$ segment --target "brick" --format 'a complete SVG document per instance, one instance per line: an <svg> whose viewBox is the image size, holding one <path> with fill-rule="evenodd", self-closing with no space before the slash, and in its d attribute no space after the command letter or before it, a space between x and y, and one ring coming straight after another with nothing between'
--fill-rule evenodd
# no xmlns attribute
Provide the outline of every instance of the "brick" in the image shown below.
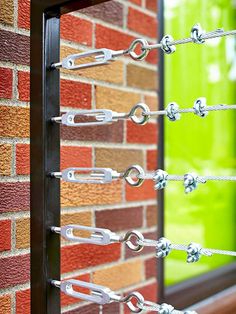
<svg viewBox="0 0 236 314"><path fill-rule="evenodd" d="M19 175L26 175L30 174L30 145L28 144L17 144L16 147L16 173Z"/></svg>
<svg viewBox="0 0 236 314"><path fill-rule="evenodd" d="M79 299L72 297L68 296L64 293L62 291L61 296L61 306L66 306L80 302L81 302L81 299ZM90 276L89 274L85 274L80 276L74 277L72 278L74 279L82 281L90 282ZM81 288L78 290L82 293L89 294L89 290L85 288Z"/></svg>
<svg viewBox="0 0 236 314"><path fill-rule="evenodd" d="M129 92L101 86L96 86L96 108L105 108L120 112L129 112L133 105L141 101L141 95L136 93Z"/></svg>
<svg viewBox="0 0 236 314"><path fill-rule="evenodd" d="M61 80L60 95L60 102L62 106L72 107L84 109L90 109L91 107L91 85L89 84L74 81L66 80Z"/></svg>
<svg viewBox="0 0 236 314"><path fill-rule="evenodd" d="M8 176L11 175L11 171L12 155L12 146L9 144L0 144L0 175Z"/></svg>
<svg viewBox="0 0 236 314"><path fill-rule="evenodd" d="M0 98L11 99L12 97L12 93L13 73L12 69L4 68L0 68Z"/></svg>
<svg viewBox="0 0 236 314"><path fill-rule="evenodd" d="M16 292L16 314L30 314L30 289L25 289L27 290L21 290Z"/></svg>
<svg viewBox="0 0 236 314"><path fill-rule="evenodd" d="M110 267L108 267L105 269L95 271L93 275L93 282L97 284L106 286L113 290L116 290L130 286L130 285L139 283L142 279L142 262L138 260L130 262L126 262Z"/></svg>
<svg viewBox="0 0 236 314"><path fill-rule="evenodd" d="M141 187L133 187L128 184L126 184L126 200L129 201L141 201L145 200L154 199L156 198L156 192L154 189L154 185L152 180L145 180Z"/></svg>
<svg viewBox="0 0 236 314"><path fill-rule="evenodd" d="M147 214L146 212L147 226L149 227L156 226L157 224L157 215L158 209L156 205L149 205L151 206L147 206Z"/></svg>
<svg viewBox="0 0 236 314"><path fill-rule="evenodd" d="M18 96L19 100L29 102L30 100L30 73L28 72L19 71L18 74Z"/></svg>
<svg viewBox="0 0 236 314"><path fill-rule="evenodd" d="M18 27L21 28L26 29L30 29L30 0L18 0Z"/></svg>
<svg viewBox="0 0 236 314"><path fill-rule="evenodd" d="M157 38L157 21L156 17L151 17L153 16L148 15L143 12L130 7L129 9L128 16L128 27L129 29L152 38ZM139 22L142 21L141 23Z"/></svg>
<svg viewBox="0 0 236 314"><path fill-rule="evenodd" d="M155 247L144 247L142 251L138 253L140 254L138 255L153 254L154 256L155 252ZM157 232L142 232L143 235L145 239L151 239L156 240L157 238ZM126 247L125 248L125 258L137 257L137 252L132 251Z"/></svg>
<svg viewBox="0 0 236 314"><path fill-rule="evenodd" d="M157 50L151 50L148 55L147 55L145 59L146 61L147 62L152 64L157 65L159 57L159 51Z"/></svg>
<svg viewBox="0 0 236 314"><path fill-rule="evenodd" d="M156 91L157 89L157 75L156 71L146 68L132 64L128 64L127 69L127 85L135 88L139 88L145 90L152 90Z"/></svg>
<svg viewBox="0 0 236 314"><path fill-rule="evenodd" d="M15 64L29 65L30 61L30 38L27 36L8 31L2 30L0 30L0 47L1 45L0 54L0 59L3 63L3 61L17 63Z"/></svg>
<svg viewBox="0 0 236 314"><path fill-rule="evenodd" d="M100 308L100 306L96 304L90 304L88 305L82 306L74 310L71 310L64 313L68 314L99 314L101 313ZM120 307L119 303L110 303L112 304L107 304L103 306L102 307L102 313L104 314L108 314L121 313Z"/></svg>
<svg viewBox="0 0 236 314"><path fill-rule="evenodd" d="M158 0L146 0L146 8L155 12L157 12L158 8Z"/></svg>
<svg viewBox="0 0 236 314"><path fill-rule="evenodd" d="M131 43L135 38L135 37L129 35L124 32L119 31L97 24L96 27L96 33L95 31L96 37L96 48L104 48L104 47L116 50L121 50L129 47Z"/></svg>
<svg viewBox="0 0 236 314"><path fill-rule="evenodd" d="M146 260L145 263L145 275L146 279L151 279L149 278L155 277L156 279L157 275L157 262L158 262L156 257L152 257L152 258Z"/></svg>
<svg viewBox="0 0 236 314"><path fill-rule="evenodd" d="M91 46L92 44L92 23L86 20L68 14L61 16L61 27L60 25L61 38L82 44L87 46Z"/></svg>
<svg viewBox="0 0 236 314"><path fill-rule="evenodd" d="M1 229L0 238L0 252L3 251L7 251L11 249L11 220L0 220L0 231Z"/></svg>
<svg viewBox="0 0 236 314"><path fill-rule="evenodd" d="M14 21L14 1L12 0L11 1L7 0L1 0L0 5L0 23L8 24L9 25L13 25Z"/></svg>
<svg viewBox="0 0 236 314"><path fill-rule="evenodd" d="M61 249L61 273L65 273L85 268L112 262L116 261L120 259L120 244L116 243L108 246L102 246L86 244L74 245L66 246Z"/></svg>
<svg viewBox="0 0 236 314"><path fill-rule="evenodd" d="M24 138L29 137L29 108L11 107L1 106L0 109L0 137L15 137Z"/></svg>
<svg viewBox="0 0 236 314"><path fill-rule="evenodd" d="M96 167L109 167L119 171L123 171L132 164L139 164L144 167L144 162L143 153L141 150L133 149L117 149L111 148L113 149L105 148L95 148ZM116 157L119 156L119 158Z"/></svg>
<svg viewBox="0 0 236 314"><path fill-rule="evenodd" d="M0 185L0 212L12 211L29 210L29 201L30 189L29 182L4 182L6 183L1 182Z"/></svg>
<svg viewBox="0 0 236 314"><path fill-rule="evenodd" d="M115 1L110 1L112 2L104 3L100 3L102 4L92 6L85 9L80 10L80 13L82 13L92 17L95 18L105 21L109 23L121 26L123 26L123 6L122 4Z"/></svg>
<svg viewBox="0 0 236 314"><path fill-rule="evenodd" d="M21 249L28 248L30 245L30 219L28 218L23 218L25 219L20 219L16 220L16 247L17 249Z"/></svg>
<svg viewBox="0 0 236 314"><path fill-rule="evenodd" d="M145 95L144 100L147 105L148 105L150 109L154 111L158 110L159 106L158 103L158 99L157 95L155 96L151 96Z"/></svg>
<svg viewBox="0 0 236 314"><path fill-rule="evenodd" d="M11 295L7 294L9 295L4 295L0 296L0 304L1 314L11 314L11 307L12 309L11 300Z"/></svg>
<svg viewBox="0 0 236 314"><path fill-rule="evenodd" d="M141 7L142 1L143 0L130 0L128 1L137 5L140 5Z"/></svg>
<svg viewBox="0 0 236 314"><path fill-rule="evenodd" d="M61 149L61 169L64 169L70 167L91 167L92 165L92 148L88 147L67 146L62 146Z"/></svg>
<svg viewBox="0 0 236 314"><path fill-rule="evenodd" d="M148 284L140 288L136 289L135 290L143 295L145 300L157 303L157 283L151 283L153 284ZM124 314L130 314L130 311L128 307L126 306L124 306ZM151 314L155 314L158 312L154 311L149 311L146 313ZM132 292L132 289L131 291L128 292Z"/></svg>
<svg viewBox="0 0 236 314"><path fill-rule="evenodd" d="M96 226L100 227L101 228L107 228L112 230L113 231L119 231L131 229L138 228L142 227L143 223L143 208L141 207L132 207L128 208L116 209L97 211L95 212L96 222Z"/></svg>
<svg viewBox="0 0 236 314"><path fill-rule="evenodd" d="M121 143L123 140L123 136L124 124L122 120L118 122L111 125L102 125L97 127L91 126L87 127L83 127L83 132L81 132L81 128L77 127L70 127L62 126L61 129L61 139L64 140L74 140L87 141L106 142Z"/></svg>
<svg viewBox="0 0 236 314"><path fill-rule="evenodd" d="M87 69L77 70L72 73L71 70L61 69L60 71L63 73L73 74L75 76L80 77L84 77L107 82L111 83L122 84L123 83L124 75L124 65L122 61L117 61L115 62L105 66L88 68ZM77 49L65 46L62 46L60 50L61 50L61 60L65 57L70 54L75 54L80 52L82 52ZM86 58L81 61L76 62L76 64L79 64L87 62L92 62L95 60L92 58Z"/></svg>
<svg viewBox="0 0 236 314"><path fill-rule="evenodd" d="M121 202L122 197L122 193L121 182L114 182L110 184L98 185L100 184L78 184L63 182L61 186L61 195L62 193L61 201L61 205L65 207L75 207L88 205L88 206L92 205L107 204L115 204Z"/></svg>
<svg viewBox="0 0 236 314"><path fill-rule="evenodd" d="M133 123L134 122L128 121L127 124L127 142L132 143L154 144L156 144L158 139L157 128L157 124L155 123L149 123L145 125L141 126Z"/></svg>
<svg viewBox="0 0 236 314"><path fill-rule="evenodd" d="M0 287L1 289L16 285L17 284L22 284L26 283L29 279L30 271L30 261L28 253L27 255L20 255L11 257L1 258L0 261Z"/></svg>
<svg viewBox="0 0 236 314"><path fill-rule="evenodd" d="M157 167L157 160L158 162L157 158L158 158L157 154L158 154L157 150L148 150L147 153L147 169L150 170L155 170Z"/></svg>

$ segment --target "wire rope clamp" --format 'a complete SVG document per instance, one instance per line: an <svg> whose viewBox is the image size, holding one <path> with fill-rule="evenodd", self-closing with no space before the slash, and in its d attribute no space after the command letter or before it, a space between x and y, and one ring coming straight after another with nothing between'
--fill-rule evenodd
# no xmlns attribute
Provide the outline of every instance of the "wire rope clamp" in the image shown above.
<svg viewBox="0 0 236 314"><path fill-rule="evenodd" d="M179 105L177 103L173 102L169 104L168 105L166 109L166 115L170 121L175 121L180 120L181 116L181 114L179 112Z"/></svg>
<svg viewBox="0 0 236 314"><path fill-rule="evenodd" d="M73 241L78 241L79 243L83 243L99 245L108 245L112 243L119 242L121 241L121 237L116 234L112 232L108 229L89 227L90 226L72 225L68 225L64 226L60 227L62 228L52 227L51 229L53 232L60 233L62 237L63 237L68 240ZM76 231L85 231L91 233L90 237L83 237L76 235Z"/></svg>
<svg viewBox="0 0 236 314"><path fill-rule="evenodd" d="M206 33L206 31L202 29L201 25L198 23L194 25L191 30L191 38L194 43L198 44L202 44L206 41L201 37Z"/></svg>
<svg viewBox="0 0 236 314"><path fill-rule="evenodd" d="M187 262L189 263L193 263L199 261L199 260L201 256L201 252L202 248L199 244L195 243L190 243L187 248L186 253L187 251Z"/></svg>
<svg viewBox="0 0 236 314"><path fill-rule="evenodd" d="M201 97L197 99L194 103L193 110L194 108L194 113L200 117L204 117L203 118L207 116L208 115L208 111L206 109L207 105L206 103L206 99L205 97Z"/></svg>
<svg viewBox="0 0 236 314"><path fill-rule="evenodd" d="M171 54L175 52L176 50L176 46L172 45L169 44L174 41L173 37L170 35L165 35L162 39L160 43L161 45L161 49L167 54Z"/></svg>
<svg viewBox="0 0 236 314"><path fill-rule="evenodd" d="M197 188L198 182L198 175L194 173L189 173L184 175L184 181L185 193L187 194L193 191Z"/></svg>
<svg viewBox="0 0 236 314"><path fill-rule="evenodd" d="M165 188L167 184L168 174L166 171L159 169L155 172L155 173L153 177L153 181L155 182L154 189L157 190L163 189Z"/></svg>
<svg viewBox="0 0 236 314"><path fill-rule="evenodd" d="M173 306L169 304L164 303L160 305L158 313L161 314L170 314L174 313L173 310L174 312L174 308Z"/></svg>
<svg viewBox="0 0 236 314"><path fill-rule="evenodd" d="M167 239L163 237L161 238L157 241L156 250L156 254L157 258L163 258L169 255L169 254L171 250L171 242Z"/></svg>

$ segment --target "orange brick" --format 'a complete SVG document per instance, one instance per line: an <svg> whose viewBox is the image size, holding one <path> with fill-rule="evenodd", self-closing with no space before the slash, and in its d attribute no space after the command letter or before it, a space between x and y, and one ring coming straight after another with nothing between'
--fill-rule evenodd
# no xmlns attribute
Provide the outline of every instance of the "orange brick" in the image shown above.
<svg viewBox="0 0 236 314"><path fill-rule="evenodd" d="M73 207L88 205L111 204L120 203L122 198L122 193L121 182L114 182L110 184L103 184L105 185L97 184L79 184L64 182L62 182L61 189L61 195L62 193L61 202L62 206Z"/></svg>
<svg viewBox="0 0 236 314"><path fill-rule="evenodd" d="M96 107L99 108L105 108L120 112L129 112L133 106L141 100L141 95L136 93L129 92L101 86L96 86Z"/></svg>
<svg viewBox="0 0 236 314"><path fill-rule="evenodd" d="M152 205L154 206L147 206L146 216L147 222L147 226L149 227L156 226L157 224L157 214L158 210L156 205Z"/></svg>
<svg viewBox="0 0 236 314"><path fill-rule="evenodd" d="M92 165L92 150L90 147L86 147L66 146L62 146L61 149L61 169L64 169L70 167L91 167Z"/></svg>
<svg viewBox="0 0 236 314"><path fill-rule="evenodd" d="M13 25L14 21L14 1L12 0L1 0L0 3L0 23L8 24L9 25Z"/></svg>
<svg viewBox="0 0 236 314"><path fill-rule="evenodd" d="M148 170L152 170L152 171L156 169L157 167L157 152L158 154L157 150L148 150L147 153L147 168Z"/></svg>
<svg viewBox="0 0 236 314"><path fill-rule="evenodd" d="M117 290L122 288L127 287L133 284L136 284L142 281L142 261L136 261L132 262L127 262L110 267L107 267L106 269L95 271L93 275L93 282L97 284L106 286L113 290Z"/></svg>
<svg viewBox="0 0 236 314"><path fill-rule="evenodd" d="M128 28L138 33L151 37L156 39L157 35L157 21L156 17L153 17L144 13L141 11L134 9L130 7L129 9L128 16Z"/></svg>
<svg viewBox="0 0 236 314"><path fill-rule="evenodd" d="M12 98L13 78L13 73L12 69L4 68L0 67L0 98L12 99L10 98ZM0 13L1 11L1 3L0 5Z"/></svg>
<svg viewBox="0 0 236 314"><path fill-rule="evenodd" d="M21 137L19 138L29 137L29 109L27 108L13 107L9 107L1 106L0 109L0 137Z"/></svg>
<svg viewBox="0 0 236 314"><path fill-rule="evenodd" d="M18 0L18 26L19 28L30 29L30 0Z"/></svg>
<svg viewBox="0 0 236 314"><path fill-rule="evenodd" d="M126 184L126 200L129 201L141 201L151 199L155 199L156 197L156 192L154 189L154 185L152 180L146 180L141 187L133 187L128 184Z"/></svg>
<svg viewBox="0 0 236 314"><path fill-rule="evenodd" d="M0 296L0 304L1 314L11 314L11 296L9 295L2 295L4 296Z"/></svg>
<svg viewBox="0 0 236 314"><path fill-rule="evenodd" d="M73 107L77 108L86 109L90 109L91 107L91 85L89 84L63 79L62 81L61 79L60 90L60 104L63 106Z"/></svg>
<svg viewBox="0 0 236 314"><path fill-rule="evenodd" d="M71 72L71 70L61 69L60 71L64 73L72 74L76 76L89 78L107 82L121 84L123 83L124 69L123 62L121 61L117 61L109 65L98 67L94 67L86 69L78 70ZM71 54L75 54L80 52L82 52L78 50L70 47L65 46L61 46L61 59L65 58L67 55ZM86 58L82 60L75 63L79 64L87 62L94 62L93 58Z"/></svg>
<svg viewBox="0 0 236 314"><path fill-rule="evenodd" d="M20 175L26 175L30 173L30 145L26 144L17 144L16 147L16 173Z"/></svg>
<svg viewBox="0 0 236 314"><path fill-rule="evenodd" d="M11 220L0 220L0 231L1 229L0 238L0 252L3 251L7 251L11 249Z"/></svg>
<svg viewBox="0 0 236 314"><path fill-rule="evenodd" d="M128 167L133 164L138 164L142 166L144 166L144 162L143 153L141 150L129 149L114 149L100 148L96 148L95 150L96 162L96 166L99 167L109 167L114 169L118 171L123 171ZM119 158L116 157L119 156Z"/></svg>
<svg viewBox="0 0 236 314"><path fill-rule="evenodd" d="M62 226L66 225L75 224L85 226L92 226L93 222L92 221L92 213L89 211L85 211L87 212L83 212L63 214L61 216L61 224ZM77 236L82 237L89 237L90 235L90 233L89 232L81 231L76 231L73 233Z"/></svg>
<svg viewBox="0 0 236 314"><path fill-rule="evenodd" d="M29 102L30 100L30 73L28 72L18 71L18 96L19 100Z"/></svg>
<svg viewBox="0 0 236 314"><path fill-rule="evenodd" d="M28 218L23 218L25 219L20 219L16 220L16 248L19 249L28 248L30 245L30 219Z"/></svg>
<svg viewBox="0 0 236 314"><path fill-rule="evenodd" d="M146 90L152 90L156 91L158 86L157 81L157 75L156 71L146 68L132 64L128 64L127 69L127 82L128 86L129 86Z"/></svg>
<svg viewBox="0 0 236 314"><path fill-rule="evenodd" d="M155 96L147 96L147 94L144 98L145 102L149 107L150 109L154 111L158 110L159 106L158 103L158 99L157 95Z"/></svg>
<svg viewBox="0 0 236 314"><path fill-rule="evenodd" d="M11 171L12 153L12 146L9 144L0 144L0 175L3 175L8 176L6 175L11 175Z"/></svg>
<svg viewBox="0 0 236 314"><path fill-rule="evenodd" d="M127 142L132 143L154 144L156 144L158 139L158 133L157 124L155 123L149 123L145 125L141 126L133 123L134 122L128 121L127 124Z"/></svg>
<svg viewBox="0 0 236 314"><path fill-rule="evenodd" d="M146 8L155 12L157 12L158 8L158 1L156 0L146 0Z"/></svg>
<svg viewBox="0 0 236 314"><path fill-rule="evenodd" d="M61 38L79 43L87 46L91 46L92 44L92 23L86 20L67 14L66 15L62 15L61 20L61 29L60 27L61 34Z"/></svg>
<svg viewBox="0 0 236 314"><path fill-rule="evenodd" d="M24 290L18 291L16 293L16 314L30 314L30 289L26 289L28 290Z"/></svg>

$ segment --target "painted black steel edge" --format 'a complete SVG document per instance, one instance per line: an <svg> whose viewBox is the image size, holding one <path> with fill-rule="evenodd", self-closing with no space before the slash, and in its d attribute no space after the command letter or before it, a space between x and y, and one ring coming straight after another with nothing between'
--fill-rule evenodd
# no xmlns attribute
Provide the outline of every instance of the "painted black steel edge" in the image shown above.
<svg viewBox="0 0 236 314"><path fill-rule="evenodd" d="M231 264L227 265L202 275L167 288L165 292L165 301L171 304L177 308L183 309L189 306L205 299L219 292L236 284L236 262Z"/></svg>
<svg viewBox="0 0 236 314"><path fill-rule="evenodd" d="M159 116L158 121L158 168L164 169L164 121L163 116ZM164 54L159 51L158 67L159 83L159 108L163 110L165 106L164 103ZM159 190L157 195L158 203L158 238L164 236L164 190ZM158 295L158 300L163 301L164 299L164 262L163 258L158 260L157 269ZM158 5L158 18L159 32L158 36L159 42L164 35L164 0L159 0Z"/></svg>

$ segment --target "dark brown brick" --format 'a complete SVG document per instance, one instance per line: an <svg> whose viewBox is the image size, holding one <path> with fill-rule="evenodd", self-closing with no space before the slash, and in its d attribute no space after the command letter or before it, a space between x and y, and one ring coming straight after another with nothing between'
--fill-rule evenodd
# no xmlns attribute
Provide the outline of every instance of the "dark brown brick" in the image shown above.
<svg viewBox="0 0 236 314"><path fill-rule="evenodd" d="M27 36L3 30L0 30L0 47L1 45L0 54L0 60L3 61L7 61L12 62L18 64L29 65L30 61L30 38Z"/></svg>
<svg viewBox="0 0 236 314"><path fill-rule="evenodd" d="M133 207L129 208L117 209L98 211L96 213L96 226L103 228L108 228L112 230L113 231L118 231L130 229L137 228L141 227L143 223L143 211L142 207Z"/></svg>
<svg viewBox="0 0 236 314"><path fill-rule="evenodd" d="M109 142L119 142L119 143L123 141L123 121L119 121L121 122L114 123L113 125L107 125L96 127L93 126L89 127L69 127L63 126L61 129L61 138L64 140L73 140L88 141Z"/></svg>
<svg viewBox="0 0 236 314"><path fill-rule="evenodd" d="M155 247L146 247L140 252L138 253L141 254L148 254L152 253L155 254ZM156 240L157 238L157 233L155 232L149 232L147 233L143 233L144 237L147 239L151 239ZM136 257L137 257L137 253L132 251L126 247L125 252L125 258Z"/></svg>
<svg viewBox="0 0 236 314"><path fill-rule="evenodd" d="M115 1L111 1L106 3L101 3L101 4L89 7L80 11L80 13L82 13L93 17L99 19L106 21L106 22L121 26L123 26L123 6L122 4Z"/></svg>
<svg viewBox="0 0 236 314"><path fill-rule="evenodd" d="M145 275L146 279L148 279L152 277L156 277L157 275L157 263L158 261L156 257L154 255L154 257L149 259L145 261Z"/></svg>
<svg viewBox="0 0 236 314"><path fill-rule="evenodd" d="M2 258L0 260L0 287L1 289L10 287L17 284L21 284L25 283L29 280L30 270L30 261L28 253L27 255L23 255L10 257Z"/></svg>
<svg viewBox="0 0 236 314"><path fill-rule="evenodd" d="M29 204L30 186L29 182L8 182L4 183L0 183L0 212L9 211L29 210Z"/></svg>

